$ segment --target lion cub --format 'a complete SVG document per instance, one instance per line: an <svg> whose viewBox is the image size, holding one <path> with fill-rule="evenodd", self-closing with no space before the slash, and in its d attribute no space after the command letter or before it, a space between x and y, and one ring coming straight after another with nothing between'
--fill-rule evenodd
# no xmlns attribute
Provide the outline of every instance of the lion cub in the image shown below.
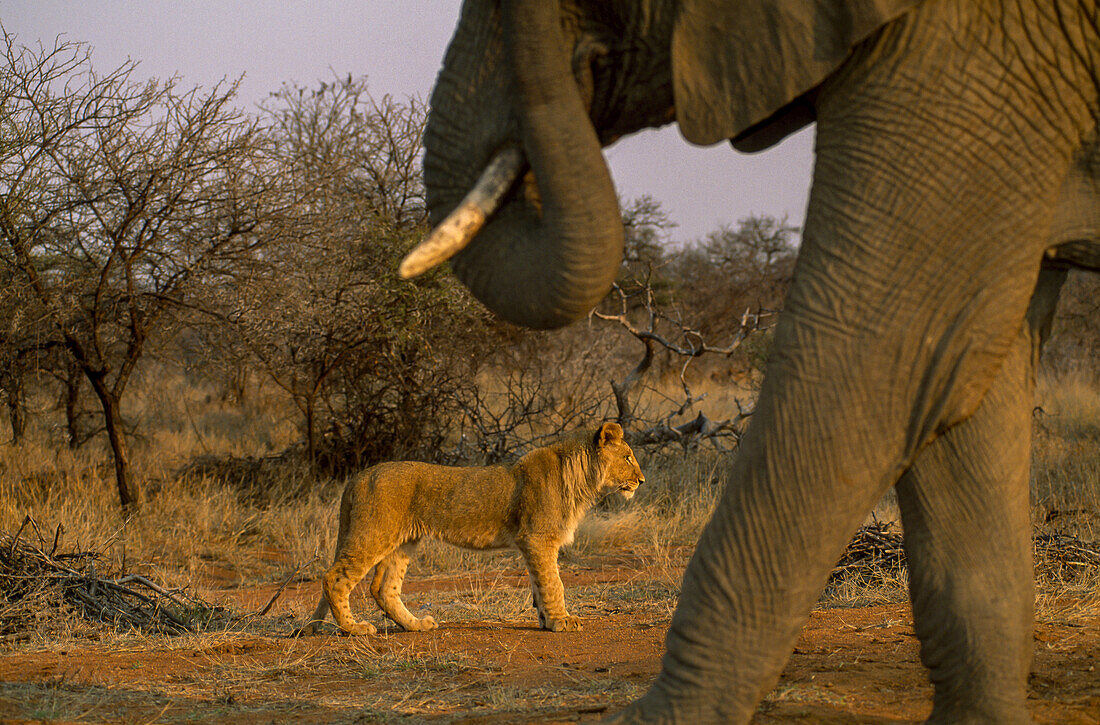
<svg viewBox="0 0 1100 725"><path fill-rule="evenodd" d="M405 630L427 631L438 627L433 617L415 618L399 598L410 557L420 539L428 535L470 549L518 548L527 564L541 627L554 631L579 631L580 619L567 613L557 562L559 547L571 542L580 519L604 492L619 490L628 499L645 479L618 423L607 422L595 429L578 431L556 443L530 452L512 466L452 467L413 462L393 462L376 465L348 484L342 496L335 560L323 579L323 592L316 611L298 634L312 634L331 607L336 624L348 635L374 634L373 625L355 619L349 607L349 593L374 566L371 594L384 613Z"/></svg>

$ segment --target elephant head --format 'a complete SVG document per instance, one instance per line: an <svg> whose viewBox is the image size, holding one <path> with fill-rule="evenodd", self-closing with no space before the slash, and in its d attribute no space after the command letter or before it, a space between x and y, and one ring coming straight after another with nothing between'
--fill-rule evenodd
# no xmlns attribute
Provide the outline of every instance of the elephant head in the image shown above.
<svg viewBox="0 0 1100 725"><path fill-rule="evenodd" d="M468 243L453 261L454 270L480 299L509 320L536 327L560 326L583 315L604 296L620 265L622 240L617 200L600 148L633 131L675 121L688 141L704 144L729 139L742 151L762 148L816 119L816 168L799 258L757 407L721 499L687 570L659 677L645 698L621 715L622 721L744 721L777 677L809 610L851 533L885 490L895 485L904 522L916 628L936 686L934 720L1024 721L1031 604L1027 491L1027 435L1037 332L1057 296L1058 272L1039 274L1043 259L1092 259L1097 240L1063 239L1058 200L1084 147L1097 139L1099 12L1093 0L467 0L432 97L424 164L430 215L452 234L441 257ZM1088 235L1098 231L1092 208L1070 216L1091 219Z"/></svg>
<svg viewBox="0 0 1100 725"><path fill-rule="evenodd" d="M760 149L813 119L798 98L824 78L856 42L913 1L826 3L809 15L764 6L743 10L734 4L696 3L561 2L468 0L432 96L424 165L430 216L437 225L455 210L493 159L510 159L494 181L506 202L469 212L488 224L452 262L456 273L485 304L509 320L533 327L558 327L585 315L606 293L621 263L622 237L617 198L600 148L626 134L678 120L686 137L697 144L738 137L739 148ZM781 37L774 41L802 51L785 63L799 69L791 78L783 64L769 64L770 50L751 40L752 28L771 23ZM744 68L765 68L769 77L749 77ZM708 40L717 33L732 40L719 48Z"/></svg>
<svg viewBox="0 0 1100 725"><path fill-rule="evenodd" d="M509 158L507 149L519 149L498 183L499 193L510 192L507 204L484 211L492 217L473 243L453 260L454 270L480 300L509 320L535 327L561 326L586 313L606 292L617 271L623 243L619 225L617 200L584 99L574 80L573 66L584 65L599 48L571 50L554 3L510 2L500 9L495 2L481 0L465 3L459 25L431 98L432 110L425 136L425 176L430 216L436 223L453 210L473 187L482 170L498 158Z"/></svg>

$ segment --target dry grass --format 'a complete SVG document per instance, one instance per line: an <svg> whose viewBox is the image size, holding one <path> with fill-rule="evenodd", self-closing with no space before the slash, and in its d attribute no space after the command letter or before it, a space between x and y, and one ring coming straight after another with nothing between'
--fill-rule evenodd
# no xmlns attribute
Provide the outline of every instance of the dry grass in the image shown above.
<svg viewBox="0 0 1100 725"><path fill-rule="evenodd" d="M136 396L128 416L143 433L133 443L133 465L144 500L138 513L125 519L119 511L112 469L105 451L95 441L74 453L44 430L19 446L0 446L0 530L14 531L28 513L49 531L63 525L66 539L75 546L93 548L105 541L114 541L106 554L117 562L143 562L142 572L168 585L275 581L304 564L303 576L315 576L323 569L318 554L328 557L335 534L333 499L339 485L330 481L315 483L298 467L273 468L256 485L262 488L262 496L215 475L177 475L190 462L205 456L261 454L290 440L274 441L272 432L287 428L284 420L265 411L284 409L269 396L256 393L255 402L231 414L225 404L191 387L181 376L168 377L162 387L153 387L146 397Z"/></svg>
<svg viewBox="0 0 1100 725"><path fill-rule="evenodd" d="M331 558L336 530L336 507L343 482L312 479L303 468L269 456L289 445L296 435L285 403L272 391L256 390L243 405L228 405L180 376L162 376L160 384L134 399L129 415L143 433L134 447L134 464L145 493L144 505L136 515L124 520L115 504L113 473L103 450L93 443L74 453L68 450L44 427L20 447L0 446L0 531L14 531L29 513L48 531L62 524L66 539L79 549L113 541L106 555L113 564L140 563L135 570L167 586L227 586L279 582L295 572L300 579L316 580ZM613 497L582 521L574 543L563 552L566 561L585 562L592 558L628 554L671 595L676 594L685 560L713 509L730 466L731 454L704 449L685 454L671 452L642 458L648 482L628 506ZM1095 542L1100 532L1100 386L1073 378L1040 381L1033 470L1034 523L1040 532L1070 534ZM423 542L410 577L462 571L482 577L484 588L450 617L512 617L528 608L525 597L499 594L492 577L501 571L523 571L516 554L470 552L434 542ZM830 596L846 602L897 600L906 596L903 573L895 579L834 588ZM197 460L225 460L226 455L253 462L247 481L232 478L243 469L192 468L191 476L177 473ZM712 393L704 403L718 417L729 386L705 379L695 382L696 390ZM879 521L898 521L896 504L889 494L875 511ZM1071 583L1075 600L1096 598L1096 580ZM1071 585L1064 581L1042 580L1040 597L1058 598L1046 592ZM652 391L646 405L659 405L661 394Z"/></svg>
<svg viewBox="0 0 1100 725"><path fill-rule="evenodd" d="M73 454L41 427L22 447L0 446L0 531L14 532L28 513L49 533L60 524L71 547L103 550L105 568L138 572L163 585L201 590L280 583L292 575L315 582L332 556L341 481L312 479L301 467L274 457L297 437L283 401L260 390L243 407L227 405L177 376L135 403L131 416L144 434L133 453L145 496L143 508L128 520L119 515L109 459L93 444ZM278 616L236 618L230 628L171 637L120 630L71 619L68 627L1 646L24 652L66 652L67 661L80 662L82 651L121 659L136 670L166 652L198 665L123 685L67 682L65 673L37 684L0 683L0 698L19 703L23 717L48 720L170 721L355 719L372 722L417 722L484 715L502 721L500 713L549 715L567 708L613 709L641 694L645 679L555 666L552 680L506 680L501 665L426 637L427 649L405 651L402 635L323 641L283 639L309 612L284 607ZM686 562L728 476L731 454L706 449L685 454L642 455L648 483L627 506L613 495L581 523L574 544L562 551L563 567L574 574L612 565L633 572L626 580L566 584L569 610L588 621L615 614L635 627L659 631L670 621ZM1075 378L1041 384L1032 480L1035 527L1043 535L1073 535L1095 544L1100 531L1100 387ZM410 609L448 624L479 623L532 626L534 619L522 561L515 552L476 553L433 542L423 542L409 578L464 576L469 581L456 588L426 589L406 598ZM1039 622L1075 625L1100 613L1100 570L1056 566L1039 570L1036 604ZM833 582L822 605L846 607L902 601L908 596L906 572L895 567ZM362 617L383 623L373 602L361 587L352 603ZM878 521L898 522L896 500L889 493L875 510ZM209 465L176 475L195 460L223 461L234 456L236 466ZM713 417L721 415L720 384L700 381L698 391L714 384ZM789 691L776 698L830 697L829 691Z"/></svg>

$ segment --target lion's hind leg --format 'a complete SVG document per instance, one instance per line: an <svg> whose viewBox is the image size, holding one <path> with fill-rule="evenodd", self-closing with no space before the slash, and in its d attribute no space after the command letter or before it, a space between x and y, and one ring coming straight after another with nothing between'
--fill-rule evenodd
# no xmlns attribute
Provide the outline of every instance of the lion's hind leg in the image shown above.
<svg viewBox="0 0 1100 725"><path fill-rule="evenodd" d="M296 637L313 635L317 630L317 625L323 622L329 610L329 604L326 596L322 593L320 600L314 612L304 625L300 628L294 631L292 636Z"/></svg>
<svg viewBox="0 0 1100 725"><path fill-rule="evenodd" d="M316 609L303 626L293 632L292 636L297 637L314 635L317 631L319 626L324 620L330 609L329 601L322 581L322 591ZM345 549L350 520L349 514L345 511L341 511L338 533L336 543L336 555L334 564L338 561L341 554Z"/></svg>
<svg viewBox="0 0 1100 725"><path fill-rule="evenodd" d="M313 635L318 631L318 627L324 620L330 609L330 605L327 593L327 588L323 580L321 593L318 604L314 612L302 627L294 631L292 636L296 637ZM346 555L348 535L352 523L351 516L345 501L342 499L338 532L336 541L334 562L329 570L330 574L343 555ZM354 582L348 589L348 594L354 585Z"/></svg>
<svg viewBox="0 0 1100 725"><path fill-rule="evenodd" d="M333 564L323 578L324 601L318 606L317 613L322 613L326 603L330 607L336 623L343 632L350 635L376 634L376 628L369 623L356 620L350 608L350 593L372 567L373 567L389 552L372 549L366 552L356 551L352 546L338 554Z"/></svg>
<svg viewBox="0 0 1100 725"><path fill-rule="evenodd" d="M378 605L389 618L407 631L428 631L436 629L438 625L432 616L418 618L411 614L401 599L401 589L411 556L417 545L418 541L412 541L400 546L385 557L376 565L374 577L371 586L371 593Z"/></svg>

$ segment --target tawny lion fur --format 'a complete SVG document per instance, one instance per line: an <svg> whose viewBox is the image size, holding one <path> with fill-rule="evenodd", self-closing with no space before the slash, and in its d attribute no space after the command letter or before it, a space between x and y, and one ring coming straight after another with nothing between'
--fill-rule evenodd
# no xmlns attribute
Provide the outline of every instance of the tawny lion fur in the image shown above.
<svg viewBox="0 0 1100 725"><path fill-rule="evenodd" d="M578 431L554 444L530 452L512 466L452 467L413 462L395 462L376 465L348 484L341 501L339 530L334 563L323 578L323 592L317 609L299 633L311 635L330 609L341 631L351 635L375 634L374 625L356 620L349 606L349 594L373 566L372 596L384 613L405 630L427 631L438 627L433 617L413 617L399 596L412 551L420 539L429 536L463 547L482 550L515 546L525 558L541 627L554 631L579 631L581 621L567 612L557 562L559 547L572 541L578 522L603 493L619 490L629 499L645 478L617 423L605 423L597 428Z"/></svg>

